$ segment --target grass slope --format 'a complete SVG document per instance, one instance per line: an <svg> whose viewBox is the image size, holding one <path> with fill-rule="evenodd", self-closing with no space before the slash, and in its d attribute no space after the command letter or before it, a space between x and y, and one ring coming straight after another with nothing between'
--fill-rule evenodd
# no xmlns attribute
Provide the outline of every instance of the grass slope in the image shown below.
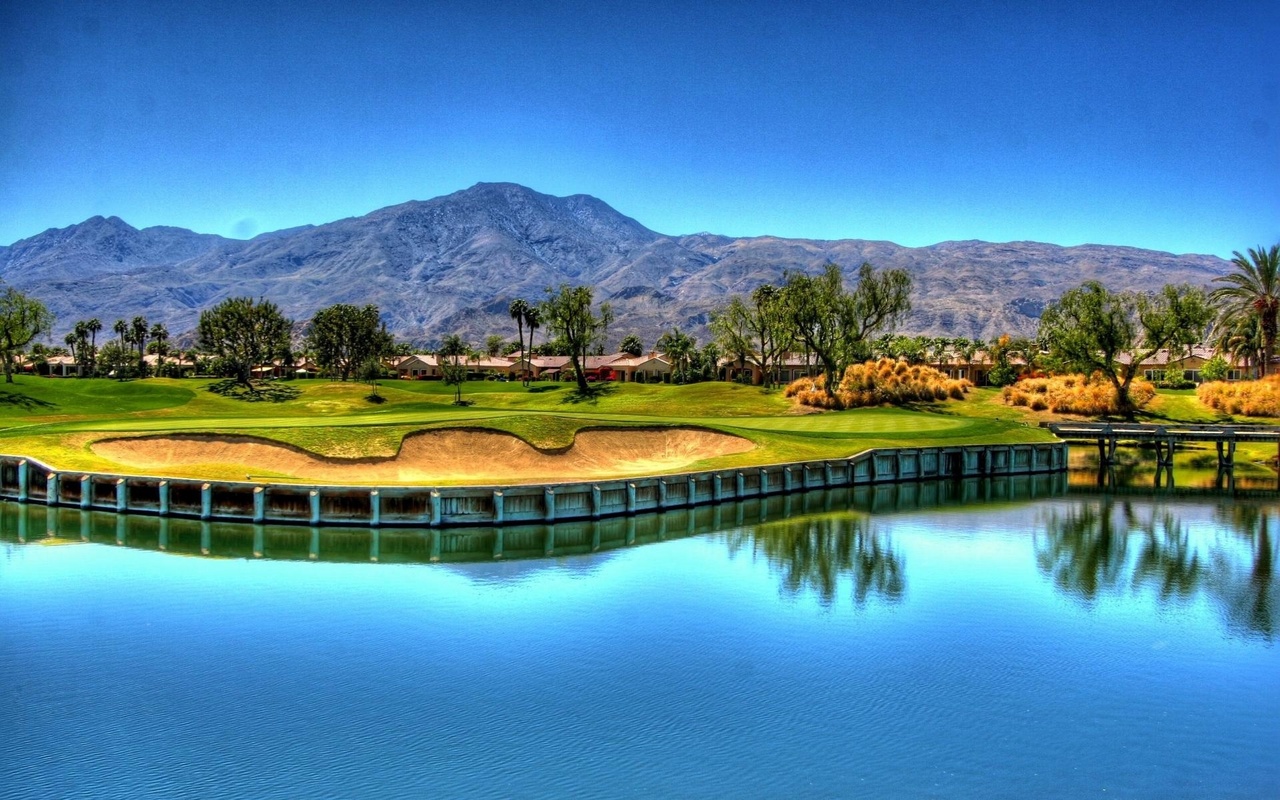
<svg viewBox="0 0 1280 800"><path fill-rule="evenodd" d="M380 391L386 402L370 403L367 386L316 380L294 381L299 396L281 403L246 403L207 392L209 381L156 379L120 383L107 380L48 379L24 376L11 385L0 385L0 452L28 455L64 469L112 471L117 466L91 452L93 442L114 437L198 432L250 435L278 441L331 457L394 456L407 433L439 427L478 427L511 433L542 449L562 448L571 444L577 431L587 427L696 426L750 438L757 446L752 452L708 460L689 468L725 467L848 456L872 447L1010 443L1052 440L1051 435L1035 426L1041 415L1003 405L996 390L975 390L967 400L902 408L883 407L836 412L803 413L779 392L727 383L705 383L688 386L613 384L592 398L580 398L567 384L468 383L463 391L472 406L453 406L453 389L438 382L385 381ZM1163 412L1191 416L1198 402L1169 392ZM243 476L243 469L228 469L226 474L206 475L211 478Z"/></svg>

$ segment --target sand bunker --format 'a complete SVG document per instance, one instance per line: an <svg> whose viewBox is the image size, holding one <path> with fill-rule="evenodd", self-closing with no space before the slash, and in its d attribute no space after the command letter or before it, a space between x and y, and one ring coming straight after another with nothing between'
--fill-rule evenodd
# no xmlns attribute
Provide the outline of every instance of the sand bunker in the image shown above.
<svg viewBox="0 0 1280 800"><path fill-rule="evenodd" d="M531 483L648 474L675 470L703 459L744 452L755 446L747 439L706 430L676 428L587 430L579 432L572 447L561 453L546 453L509 434L477 430L444 430L423 432L406 437L397 456L383 459L332 459L259 438L186 435L105 440L91 446L102 457L148 473L199 475L201 466L224 470L229 465L241 466L246 474L274 473L327 483Z"/></svg>

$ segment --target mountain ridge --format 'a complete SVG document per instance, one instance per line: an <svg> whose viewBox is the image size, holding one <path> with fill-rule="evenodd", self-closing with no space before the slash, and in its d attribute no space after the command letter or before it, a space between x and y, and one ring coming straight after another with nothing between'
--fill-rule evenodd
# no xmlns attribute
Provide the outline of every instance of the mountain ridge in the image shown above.
<svg viewBox="0 0 1280 800"><path fill-rule="evenodd" d="M58 317L57 337L80 319L95 315L105 322L141 314L177 333L193 329L200 311L230 296L265 296L297 321L334 302L378 304L390 331L410 340L430 342L455 331L474 338L514 332L505 307L512 298L542 299L545 289L564 283L589 284L616 308L616 337L634 332L650 342L675 325L706 341L709 312L733 293L745 293L764 282L779 282L787 271L815 272L832 261L850 275L866 260L879 268L902 267L915 279L914 309L904 331L990 338L1003 332L1031 333L1043 305L1085 279L1095 278L1116 289L1145 289L1168 282L1206 283L1229 270L1229 262L1214 256L1166 253L1126 246L956 240L913 249L878 239L813 240L772 236L734 237L710 233L662 235L589 194L552 197L513 183L479 183L469 188L425 201L413 200L327 223L294 227L239 240L168 226L134 227L117 217L96 216L67 228L53 228L0 249L0 279L41 298Z"/></svg>

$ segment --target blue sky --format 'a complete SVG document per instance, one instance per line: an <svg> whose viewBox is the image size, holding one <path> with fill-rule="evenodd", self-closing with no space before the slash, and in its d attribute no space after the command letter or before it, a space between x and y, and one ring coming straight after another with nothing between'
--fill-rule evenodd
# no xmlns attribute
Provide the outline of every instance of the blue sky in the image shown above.
<svg viewBox="0 0 1280 800"><path fill-rule="evenodd" d="M1219 254L1280 240L1280 4L1223 2L701 3L309 2L120 2L2 3L0 20L0 244L99 215L118 215L137 227L166 223L235 237L355 215L411 199L428 199L484 181L514 181L551 194L591 193L659 232L887 239L916 246L954 239L1090 242Z"/></svg>

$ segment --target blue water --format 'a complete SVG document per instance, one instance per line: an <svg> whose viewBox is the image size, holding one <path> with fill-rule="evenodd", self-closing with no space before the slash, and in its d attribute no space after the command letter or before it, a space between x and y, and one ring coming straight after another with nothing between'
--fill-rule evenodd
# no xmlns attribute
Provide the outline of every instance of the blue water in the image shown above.
<svg viewBox="0 0 1280 800"><path fill-rule="evenodd" d="M1272 502L1067 496L1024 502L869 515L855 511L814 514L579 556L499 562L395 564L193 557L111 544L83 543L54 521L26 542L0 541L0 796L17 798L256 797L1272 797L1280 795L1280 651L1276 648L1278 507Z"/></svg>

